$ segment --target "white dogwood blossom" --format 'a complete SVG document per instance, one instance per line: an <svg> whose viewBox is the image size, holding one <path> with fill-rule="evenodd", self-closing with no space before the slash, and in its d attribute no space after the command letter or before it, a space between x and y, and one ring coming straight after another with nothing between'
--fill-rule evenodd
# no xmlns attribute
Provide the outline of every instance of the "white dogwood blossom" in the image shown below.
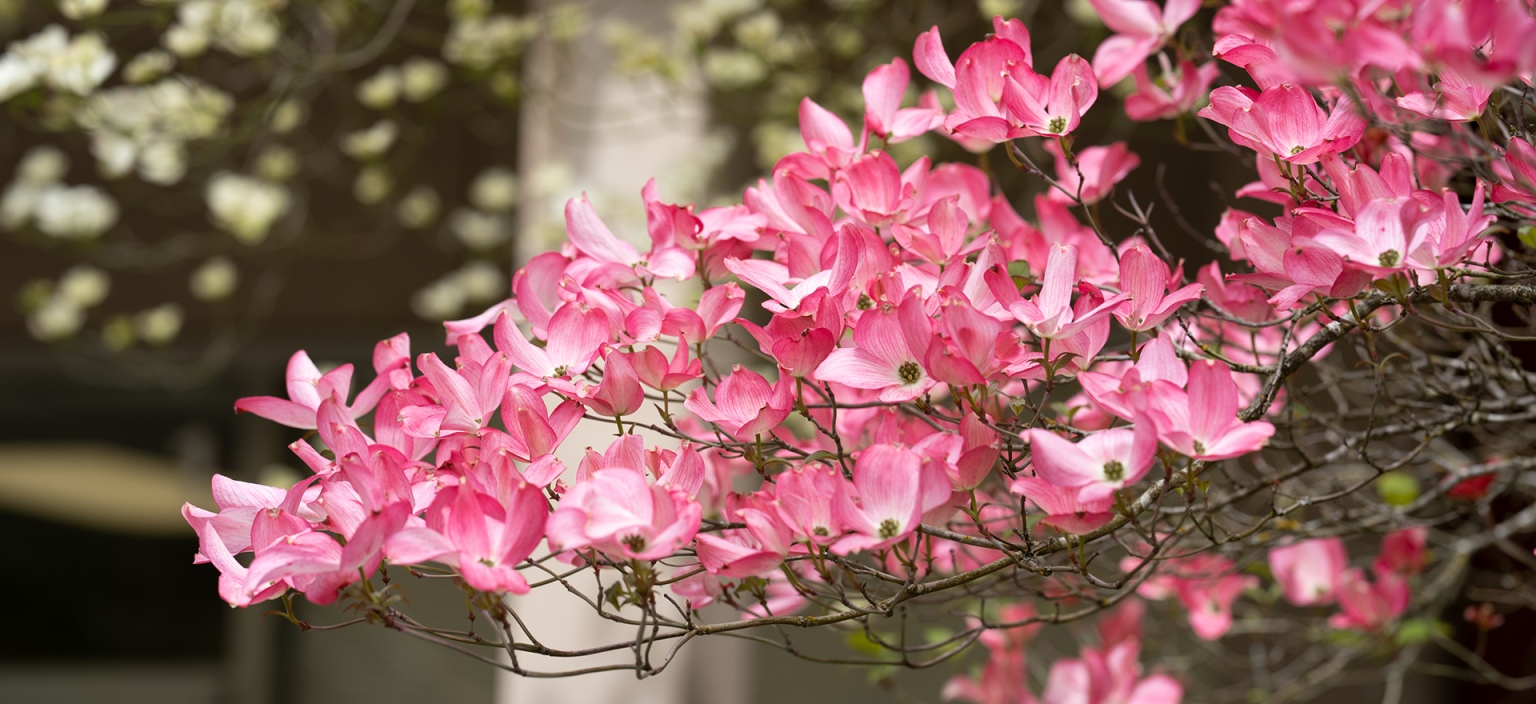
<svg viewBox="0 0 1536 704"><path fill-rule="evenodd" d="M449 79L448 69L440 62L432 59L418 57L407 60L400 67L401 88L404 99L414 103L421 103L431 98L443 89Z"/></svg>
<svg viewBox="0 0 1536 704"><path fill-rule="evenodd" d="M85 19L99 15L105 10L108 4L108 0L58 0L60 12L67 18L75 20Z"/></svg>
<svg viewBox="0 0 1536 704"><path fill-rule="evenodd" d="M106 298L111 288L111 280L108 274L100 269L86 264L79 264L66 271L59 281L55 292L56 296L66 299L79 308L90 308L102 303Z"/></svg>
<svg viewBox="0 0 1536 704"><path fill-rule="evenodd" d="M219 172L210 179L205 190L205 196L211 216L216 225L228 232L244 244L255 245L265 240L274 222L288 210L290 198L287 189L280 185L230 172Z"/></svg>
<svg viewBox="0 0 1536 704"><path fill-rule="evenodd" d="M75 121L91 134L93 153L104 176L116 179L137 167L140 178L152 183L166 185L178 182L186 172L185 142L212 138L220 131L233 108L233 100L228 94L194 79L171 76L146 86L123 86L97 93L76 112Z"/></svg>
<svg viewBox="0 0 1536 704"><path fill-rule="evenodd" d="M356 160L369 160L381 156L390 149L398 135L398 127L393 121L385 119L366 129L350 133L342 137L342 150Z"/></svg>
<svg viewBox="0 0 1536 704"><path fill-rule="evenodd" d="M470 203L481 210L496 212L506 212L515 207L518 195L518 186L515 173L509 168L497 165L482 171L471 184L469 194Z"/></svg>
<svg viewBox="0 0 1536 704"><path fill-rule="evenodd" d="M72 186L52 186L44 189L38 199L35 214L37 228L46 235L62 239L92 239L98 237L115 224L118 217L118 206L110 196L96 187L88 185Z"/></svg>
<svg viewBox="0 0 1536 704"><path fill-rule="evenodd" d="M232 260L223 256L216 256L209 259L193 271L188 283L194 297L206 303L225 299L235 291L239 283L239 271Z"/></svg>

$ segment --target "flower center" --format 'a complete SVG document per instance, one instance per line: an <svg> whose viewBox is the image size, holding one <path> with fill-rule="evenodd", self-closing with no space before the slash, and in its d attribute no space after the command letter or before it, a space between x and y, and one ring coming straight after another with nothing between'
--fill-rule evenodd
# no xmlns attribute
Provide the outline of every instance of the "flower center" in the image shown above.
<svg viewBox="0 0 1536 704"><path fill-rule="evenodd" d="M856 307L860 310L868 310L874 307L874 301L866 294L860 294L860 295L856 302Z"/></svg>
<svg viewBox="0 0 1536 704"><path fill-rule="evenodd" d="M637 534L623 537L620 542L630 549L631 551L638 552L642 551L646 546L646 541L644 537Z"/></svg>
<svg viewBox="0 0 1536 704"><path fill-rule="evenodd" d="M1206 448L1202 442L1198 440L1194 440L1192 443L1192 448L1195 450L1196 454L1205 454Z"/></svg>
<svg viewBox="0 0 1536 704"><path fill-rule="evenodd" d="M567 365L562 365L554 368L554 376L566 376L569 370Z"/></svg>
<svg viewBox="0 0 1536 704"><path fill-rule="evenodd" d="M1400 260L1400 255L1398 251L1394 249L1389 249L1380 254L1378 260L1379 265L1383 267L1395 267Z"/></svg>
<svg viewBox="0 0 1536 704"><path fill-rule="evenodd" d="M826 527L822 526L816 526L812 531L813 535L820 537L827 537L830 535L830 531Z"/></svg>
<svg viewBox="0 0 1536 704"><path fill-rule="evenodd" d="M1067 121L1065 117L1052 117L1047 126L1048 131L1055 134L1060 134L1066 129Z"/></svg>
<svg viewBox="0 0 1536 704"><path fill-rule="evenodd" d="M1298 145L1291 148L1290 155L1295 155L1305 151L1304 146Z"/></svg>
<svg viewBox="0 0 1536 704"><path fill-rule="evenodd" d="M903 383L908 385L916 383L921 379L922 373L921 367L915 361L908 361L902 363L898 369L898 374Z"/></svg>
<svg viewBox="0 0 1536 704"><path fill-rule="evenodd" d="M1103 465L1103 471L1105 479L1112 481L1119 481L1123 479L1124 475L1124 466L1119 460L1110 460Z"/></svg>
<svg viewBox="0 0 1536 704"><path fill-rule="evenodd" d="M888 518L882 521L879 528L879 536L883 539L888 539L894 537L899 532L899 524L893 519Z"/></svg>

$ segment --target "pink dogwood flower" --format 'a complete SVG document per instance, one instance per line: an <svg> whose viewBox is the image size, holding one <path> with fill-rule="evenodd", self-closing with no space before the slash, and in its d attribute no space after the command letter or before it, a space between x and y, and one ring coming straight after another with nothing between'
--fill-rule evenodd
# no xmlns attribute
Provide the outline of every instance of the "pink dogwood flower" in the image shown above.
<svg viewBox="0 0 1536 704"><path fill-rule="evenodd" d="M1200 4L1197 0L1168 0L1164 8L1149 0L1089 0L1103 22L1116 34L1101 43L1095 53L1092 64L1099 84L1104 88L1117 83L1139 66L1177 32L1178 28L1198 11Z"/></svg>
<svg viewBox="0 0 1536 704"><path fill-rule="evenodd" d="M884 548L904 539L915 531L924 513L945 504L950 495L949 481L942 472L911 449L894 445L882 444L872 446L862 451L854 468L852 487L843 482L833 505L834 518L853 532L834 543L832 549L839 554ZM857 503L852 495L851 488L857 491Z"/></svg>
<svg viewBox="0 0 1536 704"><path fill-rule="evenodd" d="M814 374L816 379L835 382L858 389L878 390L881 402L894 403L909 401L925 393L936 384L922 364L920 353L926 351L932 334L932 324L924 312L921 300L915 296L909 296L898 306L884 306L880 309L867 311L860 317L853 334L854 347L836 349L819 365Z"/></svg>
<svg viewBox="0 0 1536 704"><path fill-rule="evenodd" d="M1383 538L1380 553L1373 566L1378 573L1383 571L1405 576L1417 574L1423 570L1425 565L1428 528L1421 526L1395 530Z"/></svg>
<svg viewBox="0 0 1536 704"><path fill-rule="evenodd" d="M1244 455L1263 447L1275 429L1271 423L1261 420L1243 422L1237 418L1239 403L1237 387L1227 366L1215 360L1203 360L1191 364L1187 392L1166 382L1155 382L1146 387L1136 401L1138 422L1145 417L1157 426L1159 440L1193 459L1218 460Z"/></svg>
<svg viewBox="0 0 1536 704"><path fill-rule="evenodd" d="M1309 238L1312 243L1328 248L1342 257L1351 266L1367 272L1376 277L1384 277L1405 269L1410 264L1410 255L1418 249L1426 234L1425 221L1425 206L1415 199L1376 199L1368 202L1356 212L1352 229L1336 228L1325 229Z"/></svg>
<svg viewBox="0 0 1536 704"><path fill-rule="evenodd" d="M774 504L780 518L793 532L796 537L820 545L829 545L841 535L842 530L834 515L834 505L842 489L843 478L833 469L824 465L814 464L795 468L780 474L774 486Z"/></svg>
<svg viewBox="0 0 1536 704"><path fill-rule="evenodd" d="M891 63L878 66L867 74L861 87L866 106L865 129L889 143L899 143L937 128L943 124L944 114L932 92L925 93L915 108L900 108L901 103L907 89L910 74L906 62L897 57Z"/></svg>
<svg viewBox="0 0 1536 704"><path fill-rule="evenodd" d="M987 272L986 279L989 288L999 303L1017 320L1025 325L1038 337L1052 339L1070 337L1105 316L1130 296L1124 293L1116 294L1089 311L1079 314L1071 307L1071 290L1076 276L1078 249L1073 245L1056 244L1051 247L1039 293L1028 300L1022 298L1012 279L1000 265Z"/></svg>
<svg viewBox="0 0 1536 704"><path fill-rule="evenodd" d="M1391 571L1375 570L1373 579L1368 579L1364 571L1357 568L1347 570L1340 576L1336 590L1336 595L1341 611L1330 618L1329 625L1339 629L1358 629L1375 631L1392 622L1406 611L1411 597L1409 586L1403 577Z"/></svg>
<svg viewBox="0 0 1536 704"><path fill-rule="evenodd" d="M551 548L556 551L577 550L591 547L617 559L657 560L670 555L693 540L700 526L702 509L693 497L680 490L648 485L640 470L619 466L594 470L589 478L576 484L562 499L549 519L546 530Z"/></svg>
<svg viewBox="0 0 1536 704"><path fill-rule="evenodd" d="M1072 487L1060 487L1041 477L1020 477L1009 485L1010 492L1024 497L1032 504L1047 514L1040 523L1066 533L1085 534L1103 525L1112 517L1113 496L1107 493L1084 499L1080 488Z"/></svg>
<svg viewBox="0 0 1536 704"><path fill-rule="evenodd" d="M1063 58L1053 71L1049 79L1023 67L1011 73L1005 84L1002 99L1005 115L998 118L982 118L967 124L964 133L996 141L1028 136L1059 137L1071 134L1079 124L1082 116L1097 100L1098 84L1087 61L1074 54Z"/></svg>
<svg viewBox="0 0 1536 704"><path fill-rule="evenodd" d="M634 246L618 238L606 227L584 194L568 201L565 210L568 236L572 245L581 253L599 262L633 270L650 276L682 280L692 277L695 271L695 258L691 253L669 241L653 241L653 249L645 256L640 255Z"/></svg>
<svg viewBox="0 0 1536 704"><path fill-rule="evenodd" d="M756 508L737 509L736 516L746 524L747 528L724 531L718 534L702 533L696 537L698 558L709 573L728 578L739 578L763 575L777 568L788 553L791 542L791 532L776 516Z"/></svg>
<svg viewBox="0 0 1536 704"><path fill-rule="evenodd" d="M1474 120L1486 109L1492 90L1489 86L1472 82L1455 70L1448 67L1441 71L1432 91L1419 91L1408 93L1396 99L1397 106L1429 118L1451 122L1464 122Z"/></svg>
<svg viewBox="0 0 1536 704"><path fill-rule="evenodd" d="M286 379L288 399L266 396L240 398L235 405L236 412L247 412L290 427L313 430L316 426L316 412L321 402L335 396L345 401L349 395L353 368L352 364L344 364L322 375L307 353L301 350L291 356L287 366ZM372 409L374 403L364 403L364 395L360 394L356 408L351 410L353 418L360 417ZM369 394L376 403L379 394Z"/></svg>
<svg viewBox="0 0 1536 704"><path fill-rule="evenodd" d="M586 371L602 350L602 345L610 341L608 320L600 310L578 303L570 303L561 307L550 319L548 333L548 344L542 348L534 346L526 339L508 314L503 313L495 322L494 337L497 349L506 355L515 366L540 379L577 376Z"/></svg>
<svg viewBox="0 0 1536 704"><path fill-rule="evenodd" d="M456 567L468 585L481 591L520 594L529 592L528 582L516 569L517 564L527 558L543 537L550 509L542 493L533 483L516 482L500 497L494 497L467 486L450 487L442 491L426 513L426 526L405 529L387 543L387 549L393 562L404 564L437 561Z"/></svg>
<svg viewBox="0 0 1536 704"><path fill-rule="evenodd" d="M1144 332L1157 328L1184 304L1200 298L1205 288L1198 284L1190 284L1168 294L1167 290L1171 284L1169 267L1144 245L1138 244L1122 253L1120 261L1120 284L1129 297L1113 314L1127 330Z"/></svg>
<svg viewBox="0 0 1536 704"><path fill-rule="evenodd" d="M1086 204L1097 203L1110 193L1116 185L1140 164L1139 157L1128 149L1124 142L1116 142L1108 146L1089 147L1076 154L1075 165L1067 162L1058 143L1046 140L1045 149L1055 157L1055 170L1060 188L1053 187L1047 191L1047 197L1056 202L1071 203L1079 200Z"/></svg>
<svg viewBox="0 0 1536 704"><path fill-rule="evenodd" d="M1089 502L1109 496L1118 489L1135 483L1150 469L1157 449L1156 433L1149 424L1143 423L1130 428L1116 428L1095 432L1074 443L1052 432L1039 429L1025 430L1024 437L1031 447L1031 461L1037 475L1059 488L1079 488L1078 500Z"/></svg>
<svg viewBox="0 0 1536 704"><path fill-rule="evenodd" d="M1331 603L1342 575L1349 565L1343 541L1337 538L1302 540L1291 545L1271 549L1268 556L1269 568L1279 584L1283 587L1286 600L1297 606L1306 606Z"/></svg>
<svg viewBox="0 0 1536 704"><path fill-rule="evenodd" d="M1258 92L1251 89L1223 86L1212 91L1210 105L1200 111L1198 115L1227 126L1231 137L1238 144L1298 165L1314 163L1324 154L1341 152L1357 144L1363 134L1366 123L1347 102L1341 102L1328 113L1324 112L1306 89L1294 84L1280 84Z"/></svg>
<svg viewBox="0 0 1536 704"><path fill-rule="evenodd" d="M1133 73L1135 92L1126 97L1125 108L1128 118L1138 121L1149 121L1161 119L1171 119L1194 111L1206 99L1210 85L1219 73L1219 68L1215 62L1208 62L1197 67L1192 61L1183 60L1175 68L1160 54L1161 72L1155 80L1150 77L1145 65L1137 66Z"/></svg>
<svg viewBox="0 0 1536 704"><path fill-rule="evenodd" d="M721 380L715 390L715 399L712 403L704 387L695 388L684 403L686 408L703 419L718 425L729 434L743 440L769 435L793 410L793 378L786 374L780 376L777 384L771 384L760 375L737 364L730 374Z"/></svg>

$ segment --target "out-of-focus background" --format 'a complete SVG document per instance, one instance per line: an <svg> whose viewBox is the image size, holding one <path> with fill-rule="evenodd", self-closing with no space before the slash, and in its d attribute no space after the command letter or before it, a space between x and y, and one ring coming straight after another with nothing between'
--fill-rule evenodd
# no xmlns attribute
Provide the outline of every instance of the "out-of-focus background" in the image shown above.
<svg viewBox="0 0 1536 704"><path fill-rule="evenodd" d="M460 656L375 627L304 633L261 608L231 610L215 595L216 570L191 563L197 541L178 513L183 500L209 508L212 473L281 485L303 469L284 449L299 433L231 411L239 396L282 393L283 366L293 350L304 349L323 366L351 362L365 384L374 342L406 330L417 352L442 348L441 320L470 316L506 296L514 263L560 244L564 200L585 191L620 236L645 238L639 188L654 176L665 200L706 204L730 198L799 143L795 109L808 94L858 125L864 72L910 50L916 34L936 24L957 44L981 38L992 15L1027 12L1020 2L890 2L882 0L449 0L0 0L0 295L0 451L0 601L7 611L0 646L0 701L155 703L630 701L933 700L949 670L912 676L803 664L775 650L712 644L667 675L642 684L621 675L548 683L518 682ZM412 606L422 618L462 619L462 596L446 584L412 586ZM318 624L341 621L347 614L299 605L300 616ZM809 645L840 649L843 636L804 634ZM908 155L942 145L924 140L904 146ZM570 608L572 622L592 617Z"/></svg>
<svg viewBox="0 0 1536 704"><path fill-rule="evenodd" d="M937 24L952 53L985 35L993 15L1022 17L1035 36L1034 54L1049 65L1105 36L1083 3L999 0L0 0L0 269L0 460L1 702L41 703L516 702L933 701L956 666L902 674L800 662L778 650L712 640L663 677L640 684L621 674L549 683L513 680L480 663L375 627L301 633L283 619L226 607L216 596L214 568L191 564L197 541L178 513L183 501L210 508L209 479L215 473L278 485L298 479L301 465L284 449L299 433L231 410L237 397L282 393L284 363L302 348L323 366L352 362L365 383L374 342L407 330L416 352L441 349L441 320L472 316L505 296L515 263L561 244L564 201L585 191L620 237L645 238L640 187L654 176L664 201L706 205L731 200L786 152L801 148L795 110L806 95L859 126L864 73L910 51L917 34ZM1208 232L1224 206L1208 184L1242 182L1235 160L1175 149L1168 125L1148 127L1103 110L1082 130L1105 142L1135 136L1144 164L1125 184L1139 193L1174 192L1190 226ZM422 618L462 619L462 595L445 584L412 585L412 608ZM931 134L891 148L903 165L921 153L974 161L975 157ZM999 177L1022 213L1041 186L1006 172ZM843 634L794 634L803 651L836 652ZM542 615L579 624L592 616L552 601ZM346 613L299 605L299 616L319 624L344 620ZM1156 165L1176 161L1186 177L1163 179Z"/></svg>

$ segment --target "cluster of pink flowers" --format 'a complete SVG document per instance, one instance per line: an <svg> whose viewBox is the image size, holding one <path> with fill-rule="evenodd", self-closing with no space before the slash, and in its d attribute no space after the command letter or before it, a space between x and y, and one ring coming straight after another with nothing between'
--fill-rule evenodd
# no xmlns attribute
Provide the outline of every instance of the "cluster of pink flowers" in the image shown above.
<svg viewBox="0 0 1536 704"><path fill-rule="evenodd" d="M1182 700L1183 689L1176 679L1164 673L1143 677L1139 658L1143 637L1141 623L1145 607L1136 599L1126 599L1111 616L1101 619L1097 625L1097 647L1084 647L1077 658L1061 658L1052 663L1043 691L1038 698L1028 689L1025 648L1040 626L1012 625L1006 622L1026 623L1036 614L1028 604L1015 604L999 609L999 616L1005 623L992 625L981 637L990 658L976 677L959 676L951 679L944 689L945 699L962 699L981 704L1018 704L1022 702L1045 704L1176 704Z"/></svg>
<svg viewBox="0 0 1536 704"><path fill-rule="evenodd" d="M1410 528L1391 533L1383 539L1379 554L1372 564L1369 579L1364 570L1349 567L1345 545L1340 538L1325 538L1305 540L1269 551L1269 566L1287 601L1298 606L1317 606L1337 603L1340 612L1332 616L1329 623L1336 628L1378 630L1402 615L1407 608L1411 597L1409 580L1424 569L1427 529Z"/></svg>
<svg viewBox="0 0 1536 704"><path fill-rule="evenodd" d="M1029 33L1020 21L996 19L995 33L950 60L936 28L917 38L912 61L920 73L954 95L951 111L931 92L902 108L910 77L903 59L875 68L863 84L868 109L858 131L807 98L799 108L804 151L787 156L736 205L706 209L662 202L653 183L643 191L649 250L614 235L584 196L566 204L567 245L533 259L513 277L512 297L474 318L446 324L455 359L412 353L403 334L377 345L373 381L352 397L350 364L322 374L302 351L288 364L288 398L242 398L237 408L316 435L290 447L314 473L287 490L215 478L216 512L185 508L228 603L243 606L295 590L320 604L387 564L450 568L472 589L496 594L528 592L527 560L542 548L569 565L652 564L695 609L726 598L749 618L790 614L809 605L805 585L830 581L827 558L864 560L902 578L965 571L1007 555L986 542L1033 517L1026 534L1096 536L1136 495L1145 480L1260 450L1276 427L1243 409L1260 399L1265 378L1230 366L1270 364L1300 342L1269 322L1307 305L1331 306L1384 279L1450 276L1471 256L1492 257L1482 182L1466 206L1450 188L1447 162L1417 155L1473 149L1466 122L1484 111L1491 90L1536 66L1536 28L1524 4L1486 0L1367 3L1239 1L1216 12L1216 57L1245 69L1258 87L1209 87L1217 71L1173 44L1198 2L1093 1L1114 34L1089 61L1068 55L1046 76L1034 70ZM1072 151L1069 140L1103 88L1130 76L1137 88L1124 107L1135 120L1198 115L1227 127L1234 143L1255 153L1260 180L1238 194L1285 206L1276 219L1231 210L1214 233L1251 272L1223 274L1215 262L1186 282L1183 267L1137 236L1114 243L1071 211L1106 198L1140 161L1123 143ZM1307 541L1269 553L1273 573L1295 605L1338 603L1337 628L1379 629L1407 606L1408 578L1422 566L1424 533L1393 534L1371 574L1349 568L1339 539ZM1140 677L1139 601L1133 616L1104 621L1097 646L1053 665L1040 702L1177 702L1181 687L1167 675ZM1027 222L978 167L920 159L904 166L878 147L935 130L979 151L1009 140L1041 138L1056 160L1055 187ZM1149 571L1137 590L1146 599L1178 598L1198 636L1217 639L1231 627L1233 601L1259 582L1226 557L1208 551L1167 560L1127 557L1125 572ZM992 655L979 679L957 680L949 693L979 702L1036 701L1026 688L1022 652L1030 631L1015 624L982 635ZM1492 200L1536 205L1536 149L1511 138ZM582 418L608 423L619 436L569 468L555 455ZM705 363L711 344L738 327L749 359L720 372ZM1065 387L1075 391L1050 409L1021 409L1016 400ZM750 579L765 585L751 604L739 596ZM647 404L662 410L661 422L636 421ZM667 279L699 283L693 294L660 283ZM732 491L755 474L765 481L747 494ZM1105 352L1118 327L1131 344ZM1001 622L1027 622L1027 604ZM1148 59L1161 64L1163 77L1148 79Z"/></svg>

